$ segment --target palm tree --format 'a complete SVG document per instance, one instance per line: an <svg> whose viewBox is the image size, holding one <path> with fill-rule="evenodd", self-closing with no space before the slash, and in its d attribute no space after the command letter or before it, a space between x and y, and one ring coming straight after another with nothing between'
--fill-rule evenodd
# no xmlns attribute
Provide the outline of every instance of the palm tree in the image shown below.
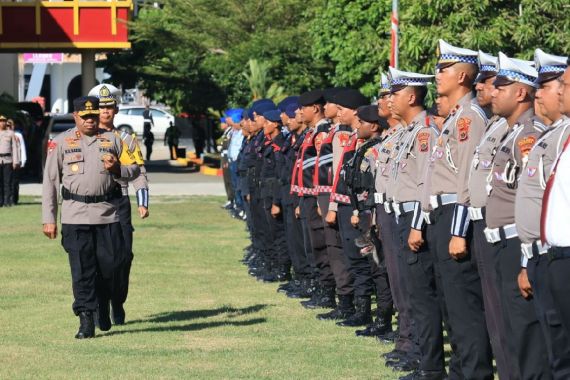
<svg viewBox="0 0 570 380"><path fill-rule="evenodd" d="M268 98L277 103L286 97L284 88L275 82L269 84L270 80L268 73L269 73L269 63L253 59L248 60L249 72L242 73L248 82L251 92L253 101L264 98Z"/></svg>

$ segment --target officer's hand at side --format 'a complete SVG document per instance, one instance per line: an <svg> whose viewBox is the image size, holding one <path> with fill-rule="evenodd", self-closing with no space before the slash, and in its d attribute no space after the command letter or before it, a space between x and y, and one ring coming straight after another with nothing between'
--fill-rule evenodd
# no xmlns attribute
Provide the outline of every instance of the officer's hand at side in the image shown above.
<svg viewBox="0 0 570 380"><path fill-rule="evenodd" d="M422 236L422 232L423 231L412 228L409 235L408 239L408 243L409 247L413 252L417 252L421 247L424 243L424 240Z"/></svg>
<svg viewBox="0 0 570 380"><path fill-rule="evenodd" d="M147 218L149 216L149 212L147 208L143 206L139 206L138 208L139 214L141 219Z"/></svg>
<svg viewBox="0 0 570 380"><path fill-rule="evenodd" d="M325 221L330 225L334 225L336 222L336 213L335 211L331 211L329 210L325 218Z"/></svg>
<svg viewBox="0 0 570 380"><path fill-rule="evenodd" d="M525 268L522 268L518 276L517 280L520 292L525 299L530 299L533 295L533 290L528 278L527 271Z"/></svg>
<svg viewBox="0 0 570 380"><path fill-rule="evenodd" d="M299 219L301 215L300 214L300 208L298 205L295 209L295 216L298 220Z"/></svg>
<svg viewBox="0 0 570 380"><path fill-rule="evenodd" d="M43 231L44 235L50 239L55 239L57 236L57 226L56 224L48 223L47 224L43 224Z"/></svg>
<svg viewBox="0 0 570 380"><path fill-rule="evenodd" d="M251 201L251 198L249 194L248 193L245 198L248 203Z"/></svg>
<svg viewBox="0 0 570 380"><path fill-rule="evenodd" d="M120 175L120 164L116 156L112 154L107 154L102 157L105 169L112 173L116 175Z"/></svg>
<svg viewBox="0 0 570 380"><path fill-rule="evenodd" d="M14 170L18 170L20 168L20 164L13 164L13 168Z"/></svg>
<svg viewBox="0 0 570 380"><path fill-rule="evenodd" d="M271 213L272 217L276 218L281 212L280 206L273 204L271 209Z"/></svg>
<svg viewBox="0 0 570 380"><path fill-rule="evenodd" d="M467 248L466 239L461 237L456 236L452 236L449 245L449 252L453 259L457 260L462 258L466 256L467 254Z"/></svg>
<svg viewBox="0 0 570 380"><path fill-rule="evenodd" d="M359 222L359 217L354 215L352 215L351 218L351 222L352 226L356 228L357 226L358 228Z"/></svg>

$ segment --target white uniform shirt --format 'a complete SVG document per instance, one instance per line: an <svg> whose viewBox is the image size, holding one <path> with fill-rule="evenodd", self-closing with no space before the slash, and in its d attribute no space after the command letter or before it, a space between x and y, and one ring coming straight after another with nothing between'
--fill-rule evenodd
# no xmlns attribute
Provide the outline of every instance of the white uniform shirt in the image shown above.
<svg viewBox="0 0 570 380"><path fill-rule="evenodd" d="M570 238L569 229L570 223L568 217L570 214L570 148L567 148L561 155L560 160L556 169L556 174L552 186L548 200L547 211L545 222L545 233L547 242L552 246L561 247L570 247Z"/></svg>

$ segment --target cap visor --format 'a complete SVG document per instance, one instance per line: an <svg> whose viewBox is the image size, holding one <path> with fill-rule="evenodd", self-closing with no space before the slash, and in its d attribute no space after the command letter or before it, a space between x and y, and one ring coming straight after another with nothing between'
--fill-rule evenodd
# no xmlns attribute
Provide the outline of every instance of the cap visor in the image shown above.
<svg viewBox="0 0 570 380"><path fill-rule="evenodd" d="M87 110L79 111L77 112L79 116L94 115L99 115L99 111L98 109L96 110Z"/></svg>

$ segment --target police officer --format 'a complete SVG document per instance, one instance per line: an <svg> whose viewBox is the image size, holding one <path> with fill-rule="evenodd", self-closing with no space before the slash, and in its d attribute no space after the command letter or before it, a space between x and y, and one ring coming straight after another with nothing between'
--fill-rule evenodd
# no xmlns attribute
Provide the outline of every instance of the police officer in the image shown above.
<svg viewBox="0 0 570 380"><path fill-rule="evenodd" d="M481 284L474 257L468 249L470 229L468 214L469 197L467 184L473 152L483 133L487 122L486 115L480 107L473 102L472 86L477 74L478 53L472 50L455 47L439 39L439 54L436 75L437 93L446 98L451 110L444 123L442 131L432 151L427 171L427 177L423 187L426 201L422 201L422 210L428 213L427 242L430 252L433 256L436 268L440 275L445 309L448 314L451 342L456 345L463 377L471 379L491 379L493 375L491 350L484 317Z"/></svg>
<svg viewBox="0 0 570 380"><path fill-rule="evenodd" d="M122 165L138 165L140 169L140 175L131 182L135 188L139 216L143 219L148 217L149 193L143 157L135 134L130 134L116 129L113 123L121 98L119 89L109 84L101 84L90 90L89 95L99 97L99 129L112 132L121 139L123 147L119 160ZM131 265L133 258L133 233L134 229L131 219L131 205L128 190L129 182L123 179L118 179L117 183L121 186L122 197L119 202L119 217L125 243L126 260L123 266L116 275L116 288L111 297L112 315L114 324L121 325L125 323L125 313L123 305L127 298ZM109 300L101 300L99 305L98 320L101 330L109 326L108 314Z"/></svg>
<svg viewBox="0 0 570 380"><path fill-rule="evenodd" d="M484 232L486 239L491 245L490 255L496 258L497 277L505 324L511 326L508 337L513 343L514 354L517 359L521 378L550 378L547 352L542 331L537 319L533 299L521 297L518 285L518 280L521 264L521 243L515 223L515 198L520 178L527 169L528 154L545 127L535 119L533 109L537 72L530 64L508 58L505 54L499 52L498 65L499 70L494 83L495 89L492 94L492 109L494 114L505 118L509 127L509 132L502 140L493 161L490 178L490 193L487 201L485 218L487 226Z"/></svg>
<svg viewBox="0 0 570 380"><path fill-rule="evenodd" d="M470 201L469 214L473 230L471 248L476 260L478 271L481 281L486 323L496 363L499 376L505 379L514 379L519 378L517 361L514 352L509 332L510 326L504 324L502 309L500 305L500 295L496 277L495 260L491 253L490 246L485 238L484 231L486 227L485 218L485 209L488 193L487 181L491 173L492 162L502 139L508 131L508 125L505 119L496 115L492 115L491 104L491 95L494 88L493 83L497 73L497 58L483 52L479 51L478 57L479 71L476 82L477 102L491 118L487 122L484 134L476 147L471 166L468 185Z"/></svg>
<svg viewBox="0 0 570 380"><path fill-rule="evenodd" d="M4 115L0 115L0 206L11 207L14 201L13 194L14 171L20 167L20 150L18 142L14 132L7 128L7 119Z"/></svg>
<svg viewBox="0 0 570 380"><path fill-rule="evenodd" d="M567 57L554 56L537 49L535 53L535 67L538 71L536 99L547 119L555 121L537 141L529 154L526 169L522 171L515 201L515 221L518 234L521 241L521 274L519 274L519 287L524 298L533 297L537 317L542 327L553 379L570 378L570 345L567 334L560 322L560 318L549 290L548 259L545 254L548 247L540 242L540 220L541 206L547 179L554 163L570 133L570 124L567 119L562 117L559 91L561 86L559 79L563 74L566 67ZM524 281L527 276L529 281Z"/></svg>
<svg viewBox="0 0 570 380"><path fill-rule="evenodd" d="M124 249L124 239L118 216L121 189L114 180L118 178L133 179L141 173L138 165L120 166L118 157L122 154L122 141L114 133L99 130L98 125L99 106L97 97L79 97L74 100L74 116L76 127L59 135L48 143L48 151L44 173L42 197L42 217L44 234L51 239L55 239L57 235L58 192L61 184L63 201L61 214L62 230L62 244L69 256L74 297L73 312L80 317L80 326L75 338L80 339L94 337L93 313L97 310L97 297L106 297L113 288L113 276L126 259Z"/></svg>

